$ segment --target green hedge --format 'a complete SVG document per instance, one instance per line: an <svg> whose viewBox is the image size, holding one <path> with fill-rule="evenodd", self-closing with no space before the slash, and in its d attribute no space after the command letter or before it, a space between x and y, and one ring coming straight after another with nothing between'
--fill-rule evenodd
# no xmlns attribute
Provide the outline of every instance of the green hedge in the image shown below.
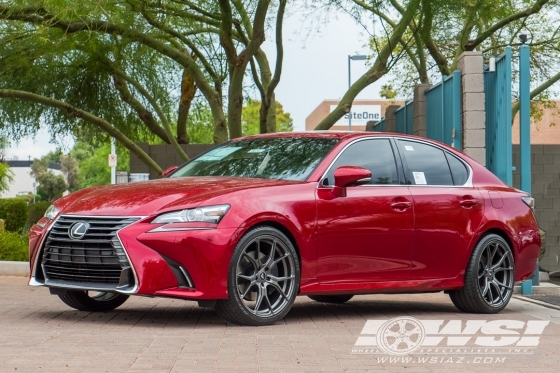
<svg viewBox="0 0 560 373"><path fill-rule="evenodd" d="M43 201L28 205L28 216L26 225L26 229L29 229L43 217L46 211L51 204L51 202L47 201Z"/></svg>
<svg viewBox="0 0 560 373"><path fill-rule="evenodd" d="M0 232L0 260L5 261L29 261L28 252L28 235L22 235L19 233L5 231L7 232Z"/></svg>
<svg viewBox="0 0 560 373"><path fill-rule="evenodd" d="M8 231L21 233L22 232L27 221L28 215L27 204L24 200L12 199L0 199L0 219L5 220L5 229Z"/></svg>

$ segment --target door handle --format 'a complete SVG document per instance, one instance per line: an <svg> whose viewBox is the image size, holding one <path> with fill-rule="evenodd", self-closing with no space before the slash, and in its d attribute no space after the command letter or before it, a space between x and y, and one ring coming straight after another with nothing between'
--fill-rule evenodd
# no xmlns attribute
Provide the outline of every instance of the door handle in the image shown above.
<svg viewBox="0 0 560 373"><path fill-rule="evenodd" d="M462 207L466 208L470 208L478 204L478 200L477 200L471 196L466 196L462 198L459 203Z"/></svg>
<svg viewBox="0 0 560 373"><path fill-rule="evenodd" d="M412 203L408 201L407 201L403 198L395 198L392 202L390 207L397 211L401 212L406 210L410 208L412 205Z"/></svg>

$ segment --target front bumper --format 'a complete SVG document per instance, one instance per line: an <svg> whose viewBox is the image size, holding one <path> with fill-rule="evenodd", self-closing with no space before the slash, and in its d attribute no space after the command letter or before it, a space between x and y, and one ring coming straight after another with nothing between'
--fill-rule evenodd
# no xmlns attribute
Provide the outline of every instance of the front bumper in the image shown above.
<svg viewBox="0 0 560 373"><path fill-rule="evenodd" d="M111 290L122 293L149 296L166 296L187 299L227 299L227 280L230 260L235 246L238 228L194 229L182 231L160 232L148 232L157 227L147 222L151 219L142 219L116 232L134 272L134 286L125 290L115 288ZM30 232L30 285L72 289L108 291L105 286L93 284L79 284L49 281L42 269L43 253L46 239L54 222L42 229L35 225Z"/></svg>

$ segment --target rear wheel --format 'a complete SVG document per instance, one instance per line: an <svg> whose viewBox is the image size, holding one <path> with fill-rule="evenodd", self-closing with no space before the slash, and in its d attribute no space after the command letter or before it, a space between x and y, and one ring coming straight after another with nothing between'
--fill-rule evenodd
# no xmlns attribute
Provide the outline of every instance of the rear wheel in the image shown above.
<svg viewBox="0 0 560 373"><path fill-rule="evenodd" d="M281 319L289 312L296 298L299 288L300 269L296 251L289 239L280 231L271 227L263 226L250 230L239 242L233 254L230 266L228 280L228 299L217 301L215 309L220 316L230 322L242 325L270 325Z"/></svg>
<svg viewBox="0 0 560 373"><path fill-rule="evenodd" d="M466 271L464 287L459 290L450 291L449 295L455 306L461 311L471 313L498 313L506 307L513 293L514 279L514 262L511 248L503 238L495 234L488 234L481 239L474 250Z"/></svg>
<svg viewBox="0 0 560 373"><path fill-rule="evenodd" d="M354 295L310 295L309 298L315 301L319 302L328 303L341 304L345 303L354 297L352 296Z"/></svg>
<svg viewBox="0 0 560 373"><path fill-rule="evenodd" d="M96 312L105 312L113 310L123 304L129 297L128 295L118 293L83 291L69 291L64 294L58 295L61 300L67 305L73 308L81 311Z"/></svg>

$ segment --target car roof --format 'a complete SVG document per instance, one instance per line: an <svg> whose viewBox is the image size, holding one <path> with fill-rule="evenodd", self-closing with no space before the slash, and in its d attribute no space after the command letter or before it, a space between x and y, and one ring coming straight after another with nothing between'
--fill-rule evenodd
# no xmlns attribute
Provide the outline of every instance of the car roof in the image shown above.
<svg viewBox="0 0 560 373"><path fill-rule="evenodd" d="M284 132L280 132L265 134L260 134L236 138L232 140L234 141L242 139L263 138L279 138L283 137L316 138L330 138L343 139L367 136L376 136L399 135L399 134L390 133L386 132L375 132L353 131L337 131L325 130L323 131L304 131Z"/></svg>

